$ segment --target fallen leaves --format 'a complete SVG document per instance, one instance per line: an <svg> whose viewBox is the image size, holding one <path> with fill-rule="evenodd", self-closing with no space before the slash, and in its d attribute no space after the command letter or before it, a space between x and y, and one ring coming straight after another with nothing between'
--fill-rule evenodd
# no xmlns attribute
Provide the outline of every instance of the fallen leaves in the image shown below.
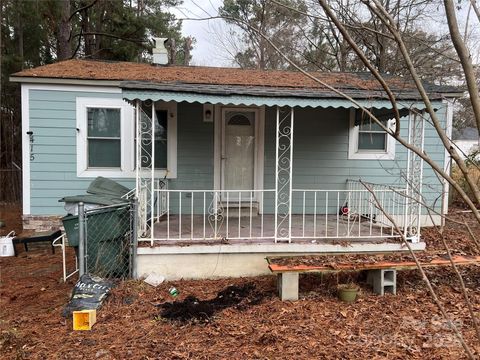
<svg viewBox="0 0 480 360"><path fill-rule="evenodd" d="M188 322L184 324L173 323L158 317L158 305L173 300L167 292L171 284L165 283L153 288L136 281L128 281L119 285L98 314L98 320L91 332L73 333L71 319L63 320L59 312L67 300L74 281L64 284L57 281L62 272L61 254L50 255L48 248L32 250L26 258L22 252L18 258L0 259L0 266L2 270L0 302L0 350L2 358L57 358L80 359L90 358L141 359L250 359L402 359L456 359L464 357L461 348L431 300L417 271L400 271L397 278L398 295L381 297L373 294L360 275L356 281L362 285L360 297L353 305L341 303L336 298L337 276L308 274L302 277L300 283L300 301L284 303L277 299L275 277L267 277L174 282L182 294L174 301L181 301L190 295L202 300L214 299L218 292L233 285L241 286L251 282L255 284L255 289L266 296L261 303L246 307L231 307L218 311L213 322L206 324ZM427 270L449 313L455 320L469 344L475 345L475 337L462 295L457 292L455 274L448 268ZM476 311L480 311L480 266L468 266L461 269L468 291L474 302Z"/></svg>

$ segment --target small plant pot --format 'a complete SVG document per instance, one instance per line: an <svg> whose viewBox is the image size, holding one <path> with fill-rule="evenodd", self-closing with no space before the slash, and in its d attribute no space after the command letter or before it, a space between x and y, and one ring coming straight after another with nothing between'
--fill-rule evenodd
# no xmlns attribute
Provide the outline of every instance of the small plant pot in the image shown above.
<svg viewBox="0 0 480 360"><path fill-rule="evenodd" d="M355 302L357 296L358 290L358 288L352 287L354 288L343 287L339 287L338 290L338 295L339 299L343 301L348 303L352 303Z"/></svg>

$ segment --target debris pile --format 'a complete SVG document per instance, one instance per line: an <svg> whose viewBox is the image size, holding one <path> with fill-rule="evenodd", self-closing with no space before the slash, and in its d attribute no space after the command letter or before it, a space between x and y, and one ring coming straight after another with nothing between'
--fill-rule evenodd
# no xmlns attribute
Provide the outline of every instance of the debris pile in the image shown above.
<svg viewBox="0 0 480 360"><path fill-rule="evenodd" d="M189 296L180 302L169 302L159 305L162 309L160 317L174 321L187 322L193 320L202 323L211 322L214 314L226 308L233 307L241 308L260 303L264 295L262 293L254 291L256 286L252 283L248 283L241 286L230 286L219 292L215 298L208 300L200 300L193 296Z"/></svg>

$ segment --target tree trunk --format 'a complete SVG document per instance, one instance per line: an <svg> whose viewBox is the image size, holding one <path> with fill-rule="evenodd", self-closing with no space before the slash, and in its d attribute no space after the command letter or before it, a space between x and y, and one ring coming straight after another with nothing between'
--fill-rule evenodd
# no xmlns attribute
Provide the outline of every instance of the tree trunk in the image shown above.
<svg viewBox="0 0 480 360"><path fill-rule="evenodd" d="M475 117L477 128L480 131L480 98L478 86L477 86L475 73L470 53L459 32L454 3L450 0L444 0L444 4L446 13L447 21L452 41L460 60L463 69L472 107Z"/></svg>
<svg viewBox="0 0 480 360"><path fill-rule="evenodd" d="M23 25L22 12L24 11L20 11L17 15L17 19L16 26L14 29L14 31L16 39L17 53L20 60L21 69L24 69L24 34Z"/></svg>
<svg viewBox="0 0 480 360"><path fill-rule="evenodd" d="M68 59L72 57L72 50L70 40L71 26L70 17L71 7L70 0L60 0L60 13L61 11L60 21L58 25L57 46L57 60L63 60Z"/></svg>

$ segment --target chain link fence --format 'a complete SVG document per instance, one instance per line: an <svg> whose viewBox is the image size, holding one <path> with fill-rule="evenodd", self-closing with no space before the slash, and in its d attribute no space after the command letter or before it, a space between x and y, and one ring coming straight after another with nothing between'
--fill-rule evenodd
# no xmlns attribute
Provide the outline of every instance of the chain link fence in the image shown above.
<svg viewBox="0 0 480 360"><path fill-rule="evenodd" d="M83 250L83 262L80 258L80 272L89 273L104 278L113 278L122 279L134 277L134 268L136 248L136 203L125 203L116 205L102 207L89 210L83 210L83 214L79 214L79 239L81 244L83 238L83 246L80 245L79 257L82 257Z"/></svg>

